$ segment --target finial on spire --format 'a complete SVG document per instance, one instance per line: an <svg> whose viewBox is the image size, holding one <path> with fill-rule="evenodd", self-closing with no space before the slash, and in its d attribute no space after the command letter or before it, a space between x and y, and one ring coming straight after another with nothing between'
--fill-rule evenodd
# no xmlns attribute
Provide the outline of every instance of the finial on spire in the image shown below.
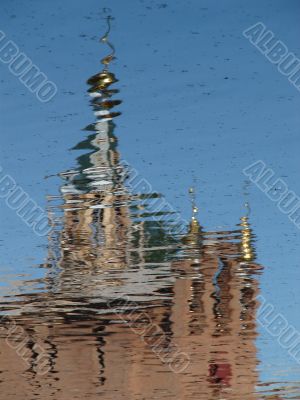
<svg viewBox="0 0 300 400"><path fill-rule="evenodd" d="M192 220L195 220L198 212L198 207L196 205L196 198L195 189L194 187L190 187L189 189L190 199L191 197L192 209Z"/></svg>
<svg viewBox="0 0 300 400"><path fill-rule="evenodd" d="M101 62L104 66L101 71L88 79L87 83L91 86L88 90L88 92L92 98L91 102L95 111L98 121L106 121L111 120L121 114L121 112L111 110L117 105L121 104L121 100L113 100L111 99L113 95L119 92L119 90L109 87L118 81L114 73L109 71L109 66L111 62L115 57L115 48L109 41L109 36L111 29L111 22L112 18L109 14L106 18L107 26L107 30L100 40L100 42L108 46L112 50L110 54L104 57Z"/></svg>
<svg viewBox="0 0 300 400"><path fill-rule="evenodd" d="M248 202L245 202L245 207L247 211L246 215L241 217L241 224L240 222L241 230L241 247L243 260L247 262L253 261L255 257L255 251L252 244L253 238L251 226L249 222L249 216L251 212L251 210L250 206Z"/></svg>
<svg viewBox="0 0 300 400"><path fill-rule="evenodd" d="M198 208L196 205L196 199L195 190L194 186L189 188L189 193L192 206L192 217L189 225L188 232L184 237L183 240L186 244L194 246L199 246L201 241L201 237L200 235L201 231L201 227L199 223L197 218Z"/></svg>
<svg viewBox="0 0 300 400"><path fill-rule="evenodd" d="M111 61L115 59L115 49L114 47L108 40L111 29L111 20L113 19L109 14L106 18L107 24L107 30L105 34L100 38L100 42L108 45L112 51L111 54L108 55L104 57L101 61L101 63L106 67L104 68L108 68L108 66L111 62Z"/></svg>
<svg viewBox="0 0 300 400"><path fill-rule="evenodd" d="M189 231L192 233L196 233L200 231L200 225L197 218L198 211L198 207L196 205L196 195L194 186L189 188L189 193L191 201L192 209L192 218L190 223L190 227Z"/></svg>
<svg viewBox="0 0 300 400"><path fill-rule="evenodd" d="M248 218L249 217L251 213L251 209L249 203L247 202L244 204L247 211L246 217Z"/></svg>

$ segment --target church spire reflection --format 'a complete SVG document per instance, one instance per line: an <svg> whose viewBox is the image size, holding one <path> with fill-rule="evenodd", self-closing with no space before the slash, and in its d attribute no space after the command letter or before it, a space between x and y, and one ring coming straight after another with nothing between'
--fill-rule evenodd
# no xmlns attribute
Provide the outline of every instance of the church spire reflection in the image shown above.
<svg viewBox="0 0 300 400"><path fill-rule="evenodd" d="M96 117L96 122L88 126L85 130L89 133L88 137L73 148L81 150L85 149L91 151L78 157L79 169L65 172L59 175L65 180L65 184L60 188L64 200L62 228L60 235L61 256L59 262L64 269L69 268L69 263L79 263L81 269L93 267L102 267L115 265L119 267L126 264L126 244L129 240L131 224L129 205L130 201L130 195L125 186L126 172L120 161L120 155L117 148L117 138L114 133L116 126L112 120L122 113L115 109L122 101L114 98L120 91L114 86L118 81L114 73L109 71L110 65L114 58L115 50L109 39L111 18L107 19L108 28L106 33L100 41L112 51L101 60L103 67L101 71L88 79L88 92L91 97L91 106Z"/></svg>

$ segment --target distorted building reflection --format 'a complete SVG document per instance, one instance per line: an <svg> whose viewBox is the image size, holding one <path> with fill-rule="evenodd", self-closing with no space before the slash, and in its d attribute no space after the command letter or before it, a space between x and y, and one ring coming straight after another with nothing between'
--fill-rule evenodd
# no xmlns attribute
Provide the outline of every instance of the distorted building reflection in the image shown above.
<svg viewBox="0 0 300 400"><path fill-rule="evenodd" d="M23 348L29 363L24 363L14 348L8 347L2 334L0 363L1 389L4 397L31 399L39 396L44 399L66 400L73 399L154 399L239 399L251 400L263 398L256 392L259 379L257 370L258 360L255 342L257 337L256 316L258 305L256 298L259 291L258 275L263 269L256 261L255 236L251 228L248 207L234 230L209 232L200 225L197 206L192 188L192 217L184 235L171 236L167 227L169 222L155 219L152 211L146 211L153 194L134 194L126 184L128 172L122 162L118 149L114 118L120 115L116 76L109 70L115 51L109 40L110 26L101 41L111 48L111 53L102 60L103 70L88 80L91 103L98 121L86 128L87 137L74 148L84 152L77 159L77 168L59 174L63 180L58 198L49 196L49 218L52 229L49 237L47 262L42 266L47 272L41 283L43 291L21 296L9 308L16 310L14 319L25 331L28 339ZM141 334L144 326L143 315L147 316L165 335L160 345L166 353L171 343L189 356L190 361L184 370L177 374L155 354L151 343L155 343L155 333ZM42 376L38 374L37 353L34 346L37 342L46 353L49 372ZM117 308L113 306L115 299L123 295L129 296L131 307L120 320ZM133 320L135 329L131 328Z"/></svg>

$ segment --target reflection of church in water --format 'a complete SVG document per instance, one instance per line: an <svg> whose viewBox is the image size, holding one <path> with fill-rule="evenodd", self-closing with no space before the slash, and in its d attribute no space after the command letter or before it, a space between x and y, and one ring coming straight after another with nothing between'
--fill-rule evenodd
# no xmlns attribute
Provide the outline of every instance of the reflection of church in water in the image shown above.
<svg viewBox="0 0 300 400"><path fill-rule="evenodd" d="M38 338L39 342L48 353L50 372L42 377L35 373L36 354L32 353L32 367L26 369L14 351L3 345L0 369L4 370L8 362L15 375L7 378L10 386L15 379L16 392L25 393L33 392L30 380L35 383L37 393L45 399L145 399L260 399L255 390L258 383L255 316L258 305L255 299L258 293L257 275L262 268L255 263L254 238L248 216L244 216L233 231L205 232L198 223L197 212L194 204L191 222L184 237L169 237L164 220L157 221L147 209L157 194L138 195L131 193L126 184L128 172L120 160L113 119L118 115L118 105L115 75L109 71L109 66L114 57L114 51L106 34L102 40L112 48L112 54L103 59L104 69L89 80L91 101L98 122L86 128L89 136L75 147L86 152L78 158L80 168L60 174L64 181L62 186L58 216L50 207L50 219L53 229L49 237L49 252L45 290L31 297L24 296L24 310L16 318L34 342ZM176 374L156 356L147 342L138 335L139 311L132 311L129 318L137 318L135 332L119 320L104 300L116 297L124 293L161 328L166 338L165 349L171 342L190 356L190 363L182 373ZM4 384L2 391L8 390Z"/></svg>

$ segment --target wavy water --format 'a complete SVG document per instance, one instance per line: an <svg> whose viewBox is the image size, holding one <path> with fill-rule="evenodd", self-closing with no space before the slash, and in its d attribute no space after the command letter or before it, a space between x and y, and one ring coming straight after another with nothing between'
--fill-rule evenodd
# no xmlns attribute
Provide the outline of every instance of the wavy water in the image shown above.
<svg viewBox="0 0 300 400"><path fill-rule="evenodd" d="M260 280L265 268L256 261L256 236L251 226L251 213L248 203L239 221L232 221L232 230L208 231L198 221L197 201L191 188L191 219L188 225L178 222L177 216L163 205L163 195L141 188L130 167L123 162L118 145L117 118L121 113L122 103L116 76L111 70L116 51L109 40L110 26L101 41L111 49L111 53L102 59L103 69L88 80L91 105L97 120L84 129L83 140L72 148L82 152L76 160L77 168L59 173L61 184L57 195L49 194L47 198L47 212L51 229L47 237L46 262L38 266L42 275L37 279L2 269L1 310L2 314L0 346L1 350L0 370L1 398L31 400L36 398L61 400L78 399L144 399L212 400L299 399L300 382L291 384L282 380L267 383L260 380L260 360L257 345L259 330L256 318L259 305Z"/></svg>

